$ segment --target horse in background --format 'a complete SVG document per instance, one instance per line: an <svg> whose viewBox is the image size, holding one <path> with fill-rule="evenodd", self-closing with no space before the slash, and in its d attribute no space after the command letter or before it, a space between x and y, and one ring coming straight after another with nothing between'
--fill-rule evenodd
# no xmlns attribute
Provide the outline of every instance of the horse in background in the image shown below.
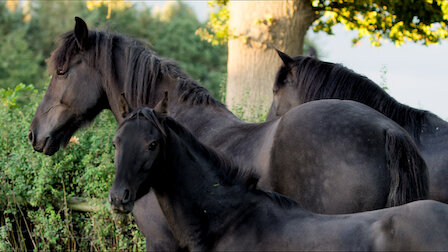
<svg viewBox="0 0 448 252"><path fill-rule="evenodd" d="M241 173L242 169L234 166L231 162L200 142L184 127L171 117L167 116L166 98L153 110L145 107L134 110L123 104L125 118L120 124L114 138L116 175L109 198L113 208L126 212L131 212L135 200L153 190L172 231L181 248L190 251L327 251L332 250L355 251L437 251L448 250L448 205L433 201L419 201L396 207L380 210L347 215L325 215L315 214L303 209L294 201L276 193L256 189L258 178L252 174Z"/></svg>
<svg viewBox="0 0 448 252"><path fill-rule="evenodd" d="M256 124L243 122L229 111L223 104L212 97L207 90L189 77L174 62L160 57L137 40L120 35L97 31L89 31L83 19L77 18L74 31L64 34L60 45L51 55L49 67L53 75L44 97L37 109L30 127L29 138L35 150L50 155L54 154L71 136L78 128L90 122L104 109L110 109L119 123L124 119L119 100L124 96L133 107L144 106L154 107L162 98L165 92L169 92L169 109L171 116L186 126L201 142L218 150L246 171L260 175L260 187L267 190L273 190L289 196L298 201L305 208L320 213L348 213L382 208L402 204L427 197L427 173L425 164L414 144L405 131L381 114L365 106L355 106L356 102L335 100L309 103L292 111L278 120ZM133 213L140 230L149 241L147 245L149 250L175 250L177 246L174 240L154 195L150 193L136 202Z"/></svg>
<svg viewBox="0 0 448 252"><path fill-rule="evenodd" d="M277 74L273 89L274 97L267 119L271 120L281 116L291 109L302 104L318 100L329 99L353 100L364 104L380 112L394 121L405 129L414 140L427 164L429 173L430 189L430 198L436 200L448 203L448 123L429 111L419 110L400 103L388 94L379 86L369 79L339 64L321 61L315 58L299 56L293 58L281 52L277 51L283 63Z"/></svg>

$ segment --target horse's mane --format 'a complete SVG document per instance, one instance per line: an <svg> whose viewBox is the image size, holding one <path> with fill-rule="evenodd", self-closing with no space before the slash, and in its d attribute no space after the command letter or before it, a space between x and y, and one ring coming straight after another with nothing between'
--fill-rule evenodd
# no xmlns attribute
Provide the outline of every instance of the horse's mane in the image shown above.
<svg viewBox="0 0 448 252"><path fill-rule="evenodd" d="M217 100L210 94L208 90L192 79L190 78L183 78L178 78L177 91L179 95L179 101L193 105L202 104L214 105L219 107L226 108L224 104Z"/></svg>
<svg viewBox="0 0 448 252"><path fill-rule="evenodd" d="M116 60L124 61L125 70L124 89L125 95L131 106L135 107L139 107L147 105L154 106L156 102L156 93L157 83L161 80L163 76L168 76L175 79L180 78L184 81L176 88L179 93L180 101L192 104L206 104L224 107L226 106L218 101L203 87L192 79L188 74L184 73L178 65L172 60L159 57L156 53L145 46L143 42L122 35L109 33L104 31L95 31L89 30L89 42L85 50L90 52L84 54L90 66L103 70L106 80L110 83L116 82L117 77ZM56 69L66 70L70 59L80 51L75 38L74 32L72 31L61 36L62 41L59 47L51 54L49 67ZM126 51L124 59L120 58L116 58L116 50L120 48Z"/></svg>
<svg viewBox="0 0 448 252"><path fill-rule="evenodd" d="M192 148L198 151L203 154L206 160L209 160L216 169L218 177L227 185L233 185L240 184L251 190L256 188L259 178L256 174L255 174L249 169L240 169L230 160L226 158L214 149L203 144L187 129L181 125L176 121L170 117L167 117L164 122L165 125L172 130L178 135L186 142L191 143Z"/></svg>
<svg viewBox="0 0 448 252"><path fill-rule="evenodd" d="M299 207L299 204L295 201L291 199L290 198L276 192L266 191L262 191L265 195L282 208L285 209L290 209Z"/></svg>
<svg viewBox="0 0 448 252"><path fill-rule="evenodd" d="M294 57L294 63L290 67L282 66L278 72L274 86L274 89L282 88L289 71L292 71L296 79L292 83L297 89L298 95L303 103L315 100L324 99L339 99L354 100L367 105L379 111L396 122L410 132L418 140L420 136L421 128L425 118L426 111L412 108L398 102L384 91L381 87L366 77L356 73L340 64L336 64L328 62L324 62L314 58L301 56Z"/></svg>

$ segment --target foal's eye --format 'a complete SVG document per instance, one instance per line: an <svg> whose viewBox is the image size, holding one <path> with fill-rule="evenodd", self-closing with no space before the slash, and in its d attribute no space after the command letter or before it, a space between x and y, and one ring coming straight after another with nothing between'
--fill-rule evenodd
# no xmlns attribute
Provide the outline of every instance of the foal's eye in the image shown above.
<svg viewBox="0 0 448 252"><path fill-rule="evenodd" d="M154 141L148 145L148 150L152 151L155 150L156 146L157 148L157 143L158 142Z"/></svg>

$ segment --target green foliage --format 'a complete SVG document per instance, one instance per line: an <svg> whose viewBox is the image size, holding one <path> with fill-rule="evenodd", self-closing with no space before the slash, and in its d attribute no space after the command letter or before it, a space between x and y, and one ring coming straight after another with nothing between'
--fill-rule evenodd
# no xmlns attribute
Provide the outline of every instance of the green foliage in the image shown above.
<svg viewBox="0 0 448 252"><path fill-rule="evenodd" d="M41 70L40 64L42 60L42 56L33 52L27 41L26 34L26 24L22 21L24 16L19 12L14 12L12 13L7 10L4 3L0 3L0 37L2 38L2 42L0 48L0 87L6 88L10 88L21 82L28 83L33 83L36 81L40 81L43 79L44 75Z"/></svg>
<svg viewBox="0 0 448 252"><path fill-rule="evenodd" d="M21 249L56 250L119 250L144 249L144 240L133 222L132 215L116 216L110 212L109 206L106 202L108 191L113 181L114 171L113 159L114 151L111 142L116 126L115 120L110 112L101 114L89 130L82 130L76 134L76 140L70 142L68 146L51 157L35 152L29 142L27 136L28 129L38 102L43 97L30 86L26 87L22 84L11 90L0 90L0 119L2 123L0 129L0 206L2 215L0 217L0 248ZM72 211L68 200L74 196L96 200L98 211L85 213ZM19 106L15 101L23 95L28 98L29 104ZM34 95L28 95L30 91Z"/></svg>
<svg viewBox="0 0 448 252"><path fill-rule="evenodd" d="M268 113L268 109L263 108L262 104L258 105L251 105L247 103L250 93L248 89L243 95L242 93L242 103L236 104L231 108L230 108L233 113L239 118L247 122L258 123L260 123L266 121L266 118Z"/></svg>
<svg viewBox="0 0 448 252"><path fill-rule="evenodd" d="M31 17L30 21L26 23L27 32L26 37L32 51L39 55L43 55L45 57L49 57L51 52L57 44L56 38L61 34L74 28L74 16L82 16L80 17L88 16L88 10L83 6L86 4L81 1L36 1L31 3ZM40 64L44 73L46 64L43 60Z"/></svg>
<svg viewBox="0 0 448 252"><path fill-rule="evenodd" d="M202 39L214 45L223 45L227 44L228 40L236 37L233 32L229 27L228 23L229 17L229 11L226 6L229 0L214 0L212 1L208 1L209 6L212 8L217 8L216 12L211 12L210 15L209 20L205 27L199 28L196 32Z"/></svg>
<svg viewBox="0 0 448 252"><path fill-rule="evenodd" d="M30 85L26 86L26 85L22 83L18 85L13 89L7 88L9 89L0 89L0 100L3 106L6 106L12 108L17 108L19 107L19 103L23 103L26 101L24 100L29 101L30 95L25 92L26 91L30 91L31 95L35 95L37 92L37 90L35 90L33 85Z"/></svg>
<svg viewBox="0 0 448 252"><path fill-rule="evenodd" d="M379 46L382 40L387 39L392 41L397 45L401 45L407 40L426 44L437 43L448 37L448 1L442 0L423 0L419 1L409 0L395 0L391 1L375 0L364 0L360 1L348 0L344 1L340 0L313 0L313 6L317 14L321 17L315 24L313 28L314 31L324 31L332 35L332 28L336 23L343 23L348 30L358 30L358 37L353 39L354 44L366 35L371 41L372 45Z"/></svg>
<svg viewBox="0 0 448 252"><path fill-rule="evenodd" d="M381 70L380 68L381 77L380 75L381 80L379 84L381 88L385 91L388 91L389 89L387 85L387 74L388 70L386 65L382 65Z"/></svg>

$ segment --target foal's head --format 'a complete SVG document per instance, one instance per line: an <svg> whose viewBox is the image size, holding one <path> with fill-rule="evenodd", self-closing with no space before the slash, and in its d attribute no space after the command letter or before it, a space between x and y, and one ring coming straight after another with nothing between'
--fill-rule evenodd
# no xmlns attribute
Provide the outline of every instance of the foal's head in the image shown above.
<svg viewBox="0 0 448 252"><path fill-rule="evenodd" d="M95 49L92 45L93 41L93 33L89 31L85 22L81 18L76 18L76 24L73 32L69 32L63 36L63 43L54 51L50 60L50 68L52 75L50 83L43 99L37 109L29 131L29 138L35 150L48 155L53 155L60 147L60 145L66 143L77 129L87 122L91 121L100 111L108 106L106 95L102 87L102 77L99 71L92 66L92 57L95 53Z"/></svg>
<svg viewBox="0 0 448 252"><path fill-rule="evenodd" d="M128 104L123 94L120 100L121 107L125 120L120 124L113 141L116 150L115 157L115 161L116 175L114 183L109 193L109 201L115 211L127 213L133 210L134 202L150 191L151 180L150 176L156 172L155 168L159 166L163 156L162 154L166 136L163 121L166 116L167 99L167 95L153 110L147 107L135 110L131 112Z"/></svg>

